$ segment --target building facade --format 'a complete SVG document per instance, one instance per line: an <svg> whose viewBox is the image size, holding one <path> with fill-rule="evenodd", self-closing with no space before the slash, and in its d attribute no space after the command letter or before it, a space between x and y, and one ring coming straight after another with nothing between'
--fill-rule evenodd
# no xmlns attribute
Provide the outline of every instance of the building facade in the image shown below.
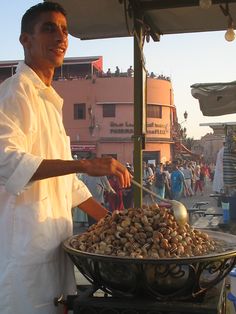
<svg viewBox="0 0 236 314"><path fill-rule="evenodd" d="M53 84L54 88L64 100L63 113L64 124L71 141L72 154L77 158L87 158L105 156L113 156L123 163L133 163L134 108L134 80L131 74L125 73L104 73L102 67L103 62L102 57L89 57L87 58L66 58L61 68L56 69ZM143 156L145 160L153 163L169 161L173 159L174 152L173 127L177 120L172 85L170 79L163 76L159 77L147 77L147 125L145 150L143 152ZM1 80L11 75L15 72L16 61L0 63L0 76Z"/></svg>

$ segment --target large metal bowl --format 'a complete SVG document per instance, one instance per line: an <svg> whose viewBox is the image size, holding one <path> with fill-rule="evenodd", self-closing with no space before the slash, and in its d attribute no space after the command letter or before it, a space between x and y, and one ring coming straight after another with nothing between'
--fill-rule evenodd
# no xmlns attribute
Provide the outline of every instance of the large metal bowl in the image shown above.
<svg viewBox="0 0 236 314"><path fill-rule="evenodd" d="M236 263L236 236L220 232L205 230L201 230L208 233L210 237L218 241L224 242L224 246L221 253L185 258L146 259L108 256L88 253L77 250L70 245L75 235L63 242L63 247L80 272L93 284L105 292L117 296L133 297L142 296L149 296L159 301L178 300L190 300L199 298L204 296L205 292L217 284L229 273Z"/></svg>

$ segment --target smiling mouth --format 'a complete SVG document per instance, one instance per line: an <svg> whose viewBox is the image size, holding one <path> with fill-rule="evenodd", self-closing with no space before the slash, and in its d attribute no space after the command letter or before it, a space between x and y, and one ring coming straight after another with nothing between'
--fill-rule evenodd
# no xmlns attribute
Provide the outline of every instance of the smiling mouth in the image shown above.
<svg viewBox="0 0 236 314"><path fill-rule="evenodd" d="M63 48L54 48L56 49L51 49L51 51L59 55L65 54L65 49Z"/></svg>

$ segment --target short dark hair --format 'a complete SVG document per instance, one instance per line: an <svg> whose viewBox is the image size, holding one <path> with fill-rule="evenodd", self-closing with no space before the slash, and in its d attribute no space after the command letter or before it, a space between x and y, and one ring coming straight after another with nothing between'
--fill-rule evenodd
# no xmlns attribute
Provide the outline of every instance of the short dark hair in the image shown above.
<svg viewBox="0 0 236 314"><path fill-rule="evenodd" d="M179 165L179 160L173 160L173 164L177 166Z"/></svg>
<svg viewBox="0 0 236 314"><path fill-rule="evenodd" d="M66 12L63 7L59 4L55 2L43 2L33 6L26 11L22 18L21 23L21 33L31 33L34 31L34 27L35 25L38 21L41 13L52 11L50 12L59 12L65 16L66 18Z"/></svg>

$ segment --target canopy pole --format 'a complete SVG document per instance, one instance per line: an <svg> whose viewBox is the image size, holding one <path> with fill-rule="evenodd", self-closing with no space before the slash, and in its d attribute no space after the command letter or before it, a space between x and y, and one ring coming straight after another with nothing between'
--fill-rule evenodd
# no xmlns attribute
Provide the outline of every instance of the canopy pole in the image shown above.
<svg viewBox="0 0 236 314"><path fill-rule="evenodd" d="M142 151L145 147L146 119L146 72L144 67L143 52L143 31L141 23L139 21L142 19L134 18L134 78L134 155L134 179L141 184L143 179L143 153ZM138 187L134 185L134 207L141 207L143 203L142 197L142 193Z"/></svg>

